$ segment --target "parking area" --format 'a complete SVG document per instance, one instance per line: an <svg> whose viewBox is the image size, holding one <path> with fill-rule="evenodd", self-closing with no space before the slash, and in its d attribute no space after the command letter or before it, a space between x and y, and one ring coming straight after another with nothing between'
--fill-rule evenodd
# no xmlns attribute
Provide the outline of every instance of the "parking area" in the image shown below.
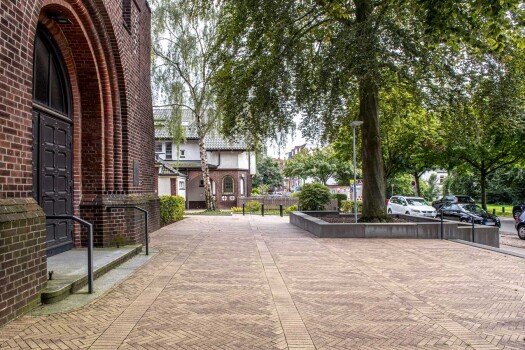
<svg viewBox="0 0 525 350"><path fill-rule="evenodd" d="M525 259L510 256L447 241L433 240L320 239L288 223L288 218L251 216L214 217L194 216L153 233L152 244L162 251L142 267L99 299L75 311L47 316L26 316L0 329L0 349L335 349L412 349L416 348L479 349L525 349Z"/></svg>

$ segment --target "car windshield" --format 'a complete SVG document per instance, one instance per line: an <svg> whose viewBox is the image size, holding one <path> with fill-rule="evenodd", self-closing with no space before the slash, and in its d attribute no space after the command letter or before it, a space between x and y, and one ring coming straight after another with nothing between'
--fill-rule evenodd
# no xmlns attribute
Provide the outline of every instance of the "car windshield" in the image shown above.
<svg viewBox="0 0 525 350"><path fill-rule="evenodd" d="M460 203L474 203L474 200L471 198L467 196L457 196L457 202Z"/></svg>
<svg viewBox="0 0 525 350"><path fill-rule="evenodd" d="M462 208L467 211L470 212L478 214L484 214L487 212L478 205L468 204L470 205L463 205Z"/></svg>
<svg viewBox="0 0 525 350"><path fill-rule="evenodd" d="M406 198L407 201L409 205L416 206L428 206L429 204L425 199L421 198Z"/></svg>

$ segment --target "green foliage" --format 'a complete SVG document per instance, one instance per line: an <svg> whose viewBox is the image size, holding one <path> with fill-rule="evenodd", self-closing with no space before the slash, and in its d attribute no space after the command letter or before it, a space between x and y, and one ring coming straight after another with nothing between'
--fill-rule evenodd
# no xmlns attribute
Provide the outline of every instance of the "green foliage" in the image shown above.
<svg viewBox="0 0 525 350"><path fill-rule="evenodd" d="M185 201L183 197L179 196L171 196L160 196L160 209L161 225L166 225L177 221L182 219L184 215Z"/></svg>
<svg viewBox="0 0 525 350"><path fill-rule="evenodd" d="M432 201L439 198L441 194L441 193L438 186L438 180L437 176L434 172L429 178L427 182L423 182L421 187L422 187L421 191L424 198L430 201Z"/></svg>
<svg viewBox="0 0 525 350"><path fill-rule="evenodd" d="M257 201L251 201L245 204L245 208L247 212L260 212L263 204Z"/></svg>
<svg viewBox="0 0 525 350"><path fill-rule="evenodd" d="M294 205L290 206L283 211L287 214L288 214L293 211L297 211L298 210L298 206L297 205Z"/></svg>
<svg viewBox="0 0 525 350"><path fill-rule="evenodd" d="M330 177L334 177L346 180L353 176L350 165L349 163L340 161L332 147L321 148L311 149L313 150L305 149L302 150L292 158L286 161L283 172L286 177L293 178L299 178L304 179L311 178L324 184L326 184Z"/></svg>
<svg viewBox="0 0 525 350"><path fill-rule="evenodd" d="M342 194L338 193L337 194L333 194L333 198L336 199L337 199L337 206L340 207L341 207L341 202L348 199L346 198L348 198L346 194Z"/></svg>
<svg viewBox="0 0 525 350"><path fill-rule="evenodd" d="M303 210L323 210L325 205L329 203L331 199L331 195L330 191L328 187L320 183L314 183L310 184L305 184L302 189L299 195L299 200Z"/></svg>
<svg viewBox="0 0 525 350"><path fill-rule="evenodd" d="M342 203L341 204L340 208L341 212L348 213L353 213L354 211L354 204L353 200L344 200L340 202ZM362 201L357 201L357 206L358 212L362 212L362 209L363 205Z"/></svg>
<svg viewBox="0 0 525 350"><path fill-rule="evenodd" d="M415 196L414 191L411 184L414 178L409 174L403 173L405 174L399 174L392 179L387 182L387 192L390 198L392 190L392 183L394 186L393 191L393 195L410 196Z"/></svg>
<svg viewBox="0 0 525 350"><path fill-rule="evenodd" d="M256 186L259 186L259 184L263 184L268 185L270 189L277 187L282 186L283 182L283 177L279 169L277 161L274 160L270 157L266 157L257 162L257 172L253 179L252 183Z"/></svg>
<svg viewBox="0 0 525 350"><path fill-rule="evenodd" d="M232 206L231 211L234 213L242 213L242 207L233 207Z"/></svg>
<svg viewBox="0 0 525 350"><path fill-rule="evenodd" d="M261 194L259 188L255 187L253 187L252 190L251 195L253 196L257 196Z"/></svg>

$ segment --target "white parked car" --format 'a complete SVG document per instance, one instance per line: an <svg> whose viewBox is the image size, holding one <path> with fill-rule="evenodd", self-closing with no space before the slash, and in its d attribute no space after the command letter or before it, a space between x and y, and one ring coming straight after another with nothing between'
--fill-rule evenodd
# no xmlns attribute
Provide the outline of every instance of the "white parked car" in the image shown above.
<svg viewBox="0 0 525 350"><path fill-rule="evenodd" d="M435 218L437 214L436 209L429 204L425 199L418 197L392 196L389 201L387 206L387 210L389 214L403 214L419 216L431 217Z"/></svg>

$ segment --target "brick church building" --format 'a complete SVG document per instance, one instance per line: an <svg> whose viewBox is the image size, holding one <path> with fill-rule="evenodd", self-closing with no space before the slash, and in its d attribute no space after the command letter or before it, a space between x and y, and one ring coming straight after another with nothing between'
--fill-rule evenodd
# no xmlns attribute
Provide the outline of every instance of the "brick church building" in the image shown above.
<svg viewBox="0 0 525 350"><path fill-rule="evenodd" d="M107 210L110 205L137 205L150 211L150 231L159 228L159 202L155 190L154 157L154 139L150 79L150 8L145 0L0 0L0 326L38 303L47 279L47 257L85 244L86 234L82 228L68 220L46 220L46 215L62 214L75 215L94 224L95 246L109 246L115 236L123 236L128 242L141 243L143 239L143 214L127 209Z"/></svg>

